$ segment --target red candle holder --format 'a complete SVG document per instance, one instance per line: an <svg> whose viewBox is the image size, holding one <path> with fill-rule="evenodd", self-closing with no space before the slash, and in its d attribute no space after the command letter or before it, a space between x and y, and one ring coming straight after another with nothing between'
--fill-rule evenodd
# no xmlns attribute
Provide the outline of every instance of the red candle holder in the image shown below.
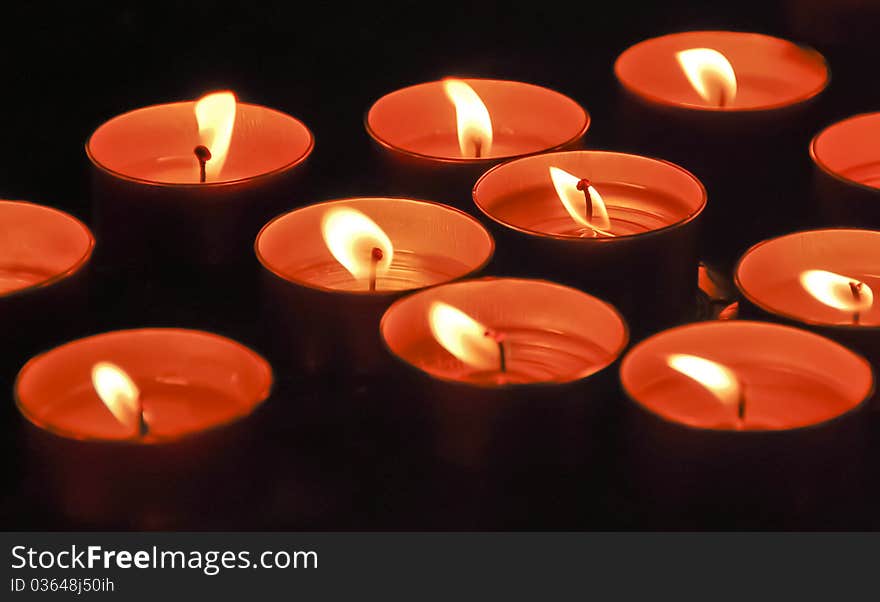
<svg viewBox="0 0 880 602"><path fill-rule="evenodd" d="M397 382L412 394L399 396L397 409L391 413L416 433L412 438L431 447L429 453L443 463L492 472L495 478L529 475L589 464L590 452L601 441L608 393L615 388L608 367L615 363L628 343L627 325L613 306L580 291L547 281L507 278L482 278L433 287L396 301L383 316L380 329L385 346L408 370ZM496 356L485 355L498 345ZM454 312L462 312L475 326Z"/></svg>
<svg viewBox="0 0 880 602"><path fill-rule="evenodd" d="M19 411L28 421L27 439L34 478L39 479L41 489L49 492L51 507L83 526L124 526L143 529L190 523L200 516L210 516L216 507L237 503L254 484L242 462L251 448L247 419L268 397L272 383L272 368L258 354L231 340L205 332L177 329L143 329L104 333L70 342L33 358L19 372L14 391ZM100 395L94 369L107 361L124 374L109 380L112 391ZM117 383L126 376L139 392L123 399L126 389ZM125 420L117 414L128 409L132 412Z"/></svg>
<svg viewBox="0 0 880 602"><path fill-rule="evenodd" d="M650 337L630 350L621 364L620 377L624 391L631 401L627 431L634 483L665 512L680 515L684 507L698 515L705 513L729 524L732 518L747 526L761 521L794 528L805 516L830 521L829 508L858 502L861 494L864 435L862 410L873 391L874 379L869 362L835 342L815 334L787 326L759 322L735 321L702 323L679 327Z"/></svg>
<svg viewBox="0 0 880 602"><path fill-rule="evenodd" d="M636 337L692 317L696 303L698 256L698 221L706 205L706 190L692 174L671 163L630 154L599 151L573 151L538 155L505 163L487 172L475 185L472 196L478 208L493 221L499 245L498 265L501 272L533 277L542 275L608 299L626 315ZM607 227L594 229L583 225L582 207L566 210L550 170L563 170L570 182L561 184L571 189L573 182L587 181L607 209ZM575 189L565 191L579 201L587 192ZM591 204L598 204L591 195Z"/></svg>
<svg viewBox="0 0 880 602"><path fill-rule="evenodd" d="M618 56L614 70L623 92L619 117L620 135L626 145L635 150L674 161L693 171L705 184L713 199L706 213L707 233L702 254L715 266L728 271L744 249L762 239L790 230L793 219L807 219L801 199L807 191L797 188L810 169L802 153L815 118L814 103L829 82L829 70L823 57L813 50L782 39L751 33L723 31L694 31L667 35L639 42ZM690 81L684 65L705 74L700 81L705 98ZM710 49L711 55L678 54L695 49ZM736 79L735 91L730 87L730 70ZM773 211L767 211L766 204L773 203Z"/></svg>
<svg viewBox="0 0 880 602"><path fill-rule="evenodd" d="M150 106L117 116L96 129L85 146L92 165L94 205L102 255L111 263L140 266L162 266L163 270L182 266L226 266L243 262L259 228L294 197L297 182L302 174L302 166L314 147L314 137L302 122L286 114L259 105L237 103L229 148L219 173L210 173L213 158L205 162L209 172L205 181L200 183L200 161L194 149L203 143L195 113L196 102L189 101Z"/></svg>
<svg viewBox="0 0 880 602"><path fill-rule="evenodd" d="M813 190L821 214L828 225L856 226L880 229L880 152L872 143L880 133L880 112L854 116L827 127L814 137L810 145L810 153L814 166L814 185Z"/></svg>
<svg viewBox="0 0 880 602"><path fill-rule="evenodd" d="M86 284L88 268L95 242L90 230L79 220L59 210L27 202L0 200L0 230L4 233L0 240L0 329L4 333L0 356L5 366L16 366L34 351L63 338L83 324L88 293Z"/></svg>
<svg viewBox="0 0 880 602"><path fill-rule="evenodd" d="M255 252L263 268L264 298L272 327L271 337L280 362L285 362L297 374L312 375L334 373L348 376L378 372L385 363L385 354L379 338L378 326L381 315L394 300L409 292L477 273L489 262L495 245L490 235L477 220L459 210L432 202L398 198L352 198L327 201L301 208L279 216L265 226L256 239ZM373 291L368 278L357 278L330 252L323 226L328 216L339 210L356 212L372 221L387 237L390 247L385 249L386 271L375 275ZM357 244L362 232L342 232L344 243ZM362 259L370 264L370 248Z"/></svg>
<svg viewBox="0 0 880 602"><path fill-rule="evenodd" d="M394 183L394 193L438 199L466 210L470 209L470 191L477 178L490 167L508 159L555 150L578 147L590 124L590 117L586 110L565 95L543 87L514 81L469 78L457 80L469 85L486 107L493 134L489 151L464 155L460 144L456 104L447 96L443 81L428 82L401 89L386 95L375 102L365 116L366 130L377 146L383 180Z"/></svg>
<svg viewBox="0 0 880 602"><path fill-rule="evenodd" d="M735 273L735 282L743 298L739 305L742 315L783 322L808 329L838 341L860 352L875 364L880 358L880 298L876 304L872 301L875 290L880 297L880 275L876 269L876 258L880 252L880 231L853 229L825 229L794 233L760 243L752 248L741 258Z"/></svg>

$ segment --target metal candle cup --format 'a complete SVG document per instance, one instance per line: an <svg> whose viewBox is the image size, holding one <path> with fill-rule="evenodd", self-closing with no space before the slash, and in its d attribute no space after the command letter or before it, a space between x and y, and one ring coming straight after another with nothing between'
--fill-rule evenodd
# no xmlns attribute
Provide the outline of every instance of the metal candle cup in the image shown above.
<svg viewBox="0 0 880 602"><path fill-rule="evenodd" d="M498 268L501 272L533 277L545 276L608 299L626 316L635 337L689 318L694 311L697 287L697 222L706 204L706 193L701 183L690 173L671 163L629 154L599 151L573 151L540 155L507 162L487 172L474 186L473 197L477 207L497 224L493 232L499 242ZM577 222L567 212L551 180L550 167L562 169L576 177L588 179L606 203L612 236L579 236Z"/></svg>
<svg viewBox="0 0 880 602"><path fill-rule="evenodd" d="M801 198L808 192L798 187L810 169L803 152L814 120L813 102L829 83L829 71L823 57L815 51L778 38L758 34L726 31L696 31L667 35L643 41L620 54L615 64L615 73L623 91L619 124L620 134L627 148L668 159L689 168L704 182L713 200L706 213L705 259L723 269L730 269L738 256L753 243L791 228L792 217L807 218ZM735 97L704 100L687 77L677 58L682 51L705 48L722 53L736 77ZM714 73L710 82L720 86L720 73Z"/></svg>
<svg viewBox="0 0 880 602"><path fill-rule="evenodd" d="M838 341L862 353L876 366L880 361L880 297L875 304L866 295L880 294L880 232L871 230L845 229L823 229L795 233L762 242L750 249L741 259L735 271L735 282L743 298L740 304L741 315L783 322L808 329ZM807 272L817 270L828 272L867 286L869 290L851 290L833 291L834 279L814 284L819 290L810 291L802 279ZM836 295L829 300L832 305L822 301L826 294Z"/></svg>
<svg viewBox="0 0 880 602"><path fill-rule="evenodd" d="M602 440L602 428L613 377L606 369L617 360L628 341L627 325L612 305L582 292L548 281L505 278L486 278L459 282L424 290L395 302L382 318L381 331L385 345L408 370L409 377L399 384L412 394L399 396L396 417L405 416L406 428L422 434L412 437L432 447L431 453L441 461L460 466L501 471L494 476L516 474L529 475L588 462L590 449ZM491 331L504 350L504 360L497 366L472 365L454 355L436 338L435 329L455 337L455 324L438 323L431 309L439 302L457 309Z"/></svg>
<svg viewBox="0 0 880 602"><path fill-rule="evenodd" d="M3 333L3 342L0 346L0 359L4 364L3 376L7 366L18 366L32 353L66 338L83 325L88 293L86 283L88 268L95 242L91 232L82 222L62 211L29 202L0 200L0 283L0 329Z"/></svg>
<svg viewBox="0 0 880 602"><path fill-rule="evenodd" d="M241 466L241 457L248 457L249 433L244 419L257 409L268 396L272 383L272 368L255 352L229 339L205 332L177 329L144 329L104 333L70 342L33 358L20 371L14 390L18 408L28 422L27 438L33 463L32 474L49 493L52 508L83 526L146 528L168 527L181 519L185 526L235 501L253 486L249 477L255 471ZM95 388L93 368L106 361L122 369L139 390L138 399L146 429L120 421Z"/></svg>
<svg viewBox="0 0 880 602"><path fill-rule="evenodd" d="M432 202L398 198L353 198L322 202L281 215L265 226L256 239L255 252L263 268L264 297L272 330L271 334L279 361L287 363L294 372L308 374L333 373L346 375L375 373L384 365L386 356L377 329L382 314L393 301L409 292L464 277L480 271L493 255L494 243L490 235L476 219L456 209ZM375 290L370 290L369 281L356 279L330 252L321 224L330 212L341 209L357 211L371 220L385 233L393 248L393 257L387 271L376 278Z"/></svg>
<svg viewBox="0 0 880 602"><path fill-rule="evenodd" d="M831 521L830 507L859 503L864 436L861 410L872 393L874 382L870 363L837 343L809 332L782 325L758 322L735 321L694 324L662 332L638 344L624 357L620 370L621 385L630 400L628 436L632 478L641 495L650 496L659 511L680 516L685 512L729 524L734 520L744 528L769 523L781 527L795 527L807 516ZM728 381L706 371L689 373L673 368L672 357L696 357L722 367L732 375Z"/></svg>
<svg viewBox="0 0 880 602"><path fill-rule="evenodd" d="M221 171L204 182L199 182L199 162L193 149L201 143L194 110L196 102L178 102L142 108L116 117L97 128L85 146L92 165L94 202L98 236L101 241L101 254L109 263L139 266L160 266L164 270L187 266L227 266L245 261L258 229L289 202L302 166L314 147L314 137L304 124L289 115L258 105L237 103L230 146Z"/></svg>
<svg viewBox="0 0 880 602"><path fill-rule="evenodd" d="M444 81L429 82L400 89L375 101L365 117L366 130L376 144L384 182L393 182L394 193L436 199L470 211L470 191L477 178L490 167L508 159L554 150L578 147L590 124L588 112L570 98L547 88L520 82L488 79L461 79L475 91L485 105L492 123L493 139L490 152L481 156L464 156L459 146L456 107L444 92Z"/></svg>
<svg viewBox="0 0 880 602"><path fill-rule="evenodd" d="M823 221L829 225L880 228L880 150L876 146L876 141L880 135L880 112L854 116L827 127L814 137L810 145L810 155L815 165L813 191Z"/></svg>

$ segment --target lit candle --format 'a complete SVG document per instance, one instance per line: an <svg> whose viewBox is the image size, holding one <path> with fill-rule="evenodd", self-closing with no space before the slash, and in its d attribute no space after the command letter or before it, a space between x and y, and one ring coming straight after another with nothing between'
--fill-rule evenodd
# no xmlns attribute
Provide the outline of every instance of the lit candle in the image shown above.
<svg viewBox="0 0 880 602"><path fill-rule="evenodd" d="M696 304L698 259L697 238L698 219L706 204L706 193L701 183L686 170L666 162L630 154L598 151L574 151L544 154L515 160L493 168L478 181L473 192L475 205L497 225L493 233L500 242L497 261L502 271L532 277L546 276L607 298L625 314L636 337L692 316Z"/></svg>
<svg viewBox="0 0 880 602"><path fill-rule="evenodd" d="M829 83L829 70L822 56L813 50L773 37L750 33L722 31L694 31L661 36L634 45L618 57L614 70L624 92L619 119L620 134L627 145L639 151L674 161L693 171L706 185L712 200L706 212L707 234L702 254L715 266L728 271L741 252L759 240L791 229L792 219L802 219L805 213L801 199L807 191L798 187L809 169L803 151L813 124L812 102ZM774 211L761 210L772 201Z"/></svg>
<svg viewBox="0 0 880 602"><path fill-rule="evenodd" d="M180 265L225 265L243 262L261 225L295 196L295 180L315 144L311 132L297 119L266 107L238 102L230 91L207 95L198 101L170 103L142 108L116 117L97 128L85 147L93 168L93 195L102 255L112 264L161 265L163 270Z"/></svg>
<svg viewBox="0 0 880 602"><path fill-rule="evenodd" d="M619 371L623 389L631 401L628 426L633 480L647 489L641 493L680 514L683 507L715 507L728 522L742 518L764 521L780 509L790 514L777 524L784 525L806 507L813 509L851 490L863 450L861 411L873 390L873 374L869 362L835 342L815 334L786 326L759 322L733 321L693 324L662 332L633 347L624 358Z"/></svg>
<svg viewBox="0 0 880 602"><path fill-rule="evenodd" d="M548 281L505 278L489 278L465 281L429 288L394 302L381 321L381 333L386 347L409 370L397 381L402 389L413 393L404 396L402 412L424 428L442 460L471 465L522 465L522 461L554 467L583 459L587 448L596 441L594 429L601 429L605 401L614 388L608 368L620 356L628 341L627 325L612 306L588 294Z"/></svg>
<svg viewBox="0 0 880 602"><path fill-rule="evenodd" d="M848 118L829 126L814 137L810 146L810 154L814 164L814 194L824 221L828 224L880 228L880 151L877 147L876 141L880 135L880 113L868 113Z"/></svg>
<svg viewBox="0 0 880 602"><path fill-rule="evenodd" d="M18 408L31 425L28 441L36 462L33 469L45 479L55 509L84 525L151 527L164 526L180 512L191 512L190 520L206 510L201 504L191 504L209 495L230 499L248 488L246 476L233 474L231 459L246 456L247 418L267 399L272 383L272 369L258 354L233 341L210 333L176 329L144 329L106 333L70 342L31 359L20 372L14 389Z"/></svg>
<svg viewBox="0 0 880 602"><path fill-rule="evenodd" d="M880 358L880 299L875 301L875 295L880 295L880 231L845 229L825 229L794 233L759 243L745 254L736 267L735 282L743 297L740 310L743 315L780 321L810 329L854 348L876 363Z"/></svg>
<svg viewBox="0 0 880 602"><path fill-rule="evenodd" d="M87 289L86 276L95 241L88 227L75 218L59 210L27 202L0 200L0 282L0 330L3 334L3 341L0 345L0 358L4 367L0 374L7 375L6 367L18 366L32 353L69 336L86 321Z"/></svg>
<svg viewBox="0 0 880 602"><path fill-rule="evenodd" d="M488 168L504 160L564 148L576 148L589 127L590 115L573 100L555 91L521 82L485 79L448 79L411 86L388 94L374 103L365 117L366 129L378 146L385 181L393 184L395 193L435 198L469 210L470 190L477 178Z"/></svg>
<svg viewBox="0 0 880 602"><path fill-rule="evenodd" d="M495 247L490 235L475 219L458 210L437 203L395 198L355 198L322 202L281 215L265 226L256 239L256 253L263 270L273 338L277 346L279 361L288 362L295 373L340 372L344 374L375 372L385 357L378 334L379 317L393 301L407 292L454 280L478 272L487 264Z"/></svg>

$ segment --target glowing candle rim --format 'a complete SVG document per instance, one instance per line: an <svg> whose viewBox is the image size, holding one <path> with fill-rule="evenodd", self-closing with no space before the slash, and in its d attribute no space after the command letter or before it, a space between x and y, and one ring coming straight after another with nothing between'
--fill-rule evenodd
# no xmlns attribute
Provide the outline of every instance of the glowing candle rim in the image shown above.
<svg viewBox="0 0 880 602"><path fill-rule="evenodd" d="M35 427L48 434L70 440L99 443L103 445L138 446L171 444L218 431L248 417L258 410L269 399L274 387L274 373L270 363L255 350L233 339L211 332L202 330L170 327L148 327L135 329L113 330L65 342L30 358L19 371L15 379L13 389L14 402L18 410L25 419ZM172 436L150 437L136 439L126 438L105 438L74 432L60 428L40 419L31 412L21 394L21 385L35 365L52 354L65 351L78 345L109 337L136 337L141 334L157 334L159 333L178 334L212 340L229 348L235 348L253 361L261 372L264 379L263 387L251 395L253 403L242 412L206 427ZM84 383L92 387L91 372L87 370L84 374ZM100 406L103 402L95 393L95 404Z"/></svg>
<svg viewBox="0 0 880 602"><path fill-rule="evenodd" d="M461 165L487 165L519 158L536 155L563 149L574 143L585 135L591 124L591 116L587 109L570 97L549 87L512 80L489 78L448 76L442 79L405 86L385 94L372 103L364 115L363 122L366 130L371 139L384 148L403 156L442 164ZM583 120L577 131L565 140L542 149L531 152L508 155L499 155L479 158L444 156L422 153L401 147L385 139L373 126L370 121L371 114L378 104L392 96L416 88L424 86L438 85L441 95L443 82L448 79L455 79L466 83L477 82L485 82L520 85L539 90L544 93L557 96L572 103L583 113ZM495 134L497 143L498 130ZM492 116L491 105L489 111Z"/></svg>
<svg viewBox="0 0 880 602"><path fill-rule="evenodd" d="M629 349L622 359L618 371L619 381L627 402L633 404L664 424L669 424L690 432L734 433L736 437L764 437L775 434L803 432L835 423L848 417L868 406L874 394L876 383L871 363L864 357L830 338L797 327L768 322L745 320L714 321L690 323L664 330L647 337ZM628 367L647 346L660 337L689 330L700 330L720 328L736 328L741 326L763 328L770 330L782 329L806 337L824 341L824 345L848 356L859 364L866 372L869 378L867 390L859 394L860 400L844 411L824 420L794 427L751 429L739 429L733 423L729 426L699 426L679 421L661 413L646 403L641 401L637 393L632 390L625 374Z"/></svg>
<svg viewBox="0 0 880 602"><path fill-rule="evenodd" d="M628 92L645 101L672 109L705 113L728 114L744 114L783 109L808 102L823 92L830 85L831 71L827 60L820 52L809 46L795 43L786 39L761 33L724 30L692 30L647 38L627 48L615 59L614 70L616 79ZM678 101L646 91L627 78L623 72L623 64L633 56L657 41L703 35L711 35L751 37L797 49L814 57L824 68L825 76L819 85L791 98L752 106L714 106L703 103L695 103ZM699 46L707 46L704 42ZM670 56L670 60L674 60L674 56Z"/></svg>
<svg viewBox="0 0 880 602"><path fill-rule="evenodd" d="M4 205L14 205L25 206L49 213L54 213L81 229L87 238L87 246L82 255L66 269L38 282L23 287L0 293L0 300L14 297L20 295L27 294L36 290L48 287L75 275L84 268L92 256L96 242L94 235L86 224L74 216L64 211L52 207L29 201L0 199L0 209Z"/></svg>
<svg viewBox="0 0 880 602"><path fill-rule="evenodd" d="M828 125L818 132L811 140L809 147L809 153L812 161L822 172L836 180L850 186L856 187L874 194L880 194L880 186L872 186L846 176L831 167L822 160L821 154L818 148L822 141L823 136L838 128L851 126L853 123L862 119L876 119L880 120L880 111L867 112L859 113L837 121ZM880 150L876 159L880 160Z"/></svg>
<svg viewBox="0 0 880 602"><path fill-rule="evenodd" d="M549 390L553 387L568 386L582 382L607 369L620 359L630 342L630 330L627 320L613 304L579 289L548 280L531 278L487 276L486 277L465 279L425 288L396 300L385 311L380 321L379 328L382 345L386 350L398 363L433 380L454 385L483 389L517 391L544 389ZM471 283L488 283L490 282L510 282L537 286L564 291L568 294L574 293L605 311L609 317L615 318L622 330L621 339L617 347L609 352L609 360L599 367L591 366L580 373L564 380L494 383L480 381L472 382L436 374L412 363L400 355L389 345L386 334L386 328L394 312L404 304L417 302L420 296L431 294L448 287L466 286ZM429 331L429 338L440 345Z"/></svg>
<svg viewBox="0 0 880 602"><path fill-rule="evenodd" d="M694 174L677 164L661 159L632 153L594 150L574 150L526 156L502 163L490 169L479 178L472 189L472 200L483 215L500 225L526 235L571 242L573 244L622 244L613 242L664 234L668 231L685 226L698 218L706 208L708 200L708 194L704 185ZM478 195L481 184L503 171L514 168L519 163L533 160L550 159L555 155L614 156L649 161L659 165L664 165L679 172L697 185L700 195L698 207L690 214L665 226L637 233L616 235L612 237L605 236L593 237L581 237L575 234L565 234L545 232L522 227L501 219L489 211L485 202L481 203ZM601 194L602 179L592 180L592 184ZM555 195L552 183L548 178L548 189ZM606 207L615 207L610 205L606 202Z"/></svg>
<svg viewBox="0 0 880 602"><path fill-rule="evenodd" d="M308 144L299 156L285 164L264 172L237 179L203 182L170 182L137 177L112 169L101 162L92 150L92 141L103 128L141 112L160 110L167 107L187 105L194 107L197 100L178 101L145 106L116 115L99 125L91 134L85 144L85 152L92 165L103 172L118 179L145 185L165 188L215 189L259 181L289 170L305 162L315 149L315 136L305 123L299 119L276 109L258 104L237 101L238 115L243 110L265 111L291 121L295 127L301 128L308 137ZM193 113L193 122L195 125L195 117Z"/></svg>
<svg viewBox="0 0 880 602"><path fill-rule="evenodd" d="M464 218L469 225L478 227L475 231L485 235L488 246L486 255L480 262L454 278L450 281L462 279L479 272L485 268L493 258L495 250L495 240L489 231L473 216L457 208L434 201L404 197L353 197L327 200L293 209L274 217L262 227L254 242L254 251L261 266L274 276L284 281L306 288L326 293L356 297L379 298L384 297L393 298L437 285L430 285L408 289L394 290L378 289L374 291L364 290L348 290L322 286L280 270L275 263L269 260L260 249L261 240L266 232L276 224L300 212L315 211L322 207L326 210L335 206L357 208L357 201L387 201L418 205L428 205L439 211L444 211L459 218Z"/></svg>
<svg viewBox="0 0 880 602"><path fill-rule="evenodd" d="M772 245L791 238L823 232L859 232L877 236L880 244L880 231L854 227L835 227L831 228L810 229L792 232L761 241L750 247L738 260L734 267L733 276L734 283L737 289L748 302L765 312L794 322L814 327L819 327L831 331L856 331L861 332L880 331L880 324L854 324L850 322L840 322L834 323L822 321L789 312L772 306L758 298L754 292L750 290L743 281L741 271L745 262L750 259L750 254L754 251L758 252L765 251ZM792 274L792 278L797 278L800 274Z"/></svg>

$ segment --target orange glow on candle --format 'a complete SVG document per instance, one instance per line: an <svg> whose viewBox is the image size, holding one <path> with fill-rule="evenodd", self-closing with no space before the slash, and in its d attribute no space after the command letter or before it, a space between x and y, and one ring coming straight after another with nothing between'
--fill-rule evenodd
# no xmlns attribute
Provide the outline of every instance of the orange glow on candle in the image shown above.
<svg viewBox="0 0 880 602"><path fill-rule="evenodd" d="M394 249L391 241L385 232L371 219L363 213L354 209L342 207L328 210L322 220L322 231L325 243L335 259L358 280L370 281L371 290L375 288L375 280L377 276L388 272L393 258Z"/></svg>
<svg viewBox="0 0 880 602"><path fill-rule="evenodd" d="M448 79L443 81L445 94L455 106L458 142L462 156L478 158L490 155L493 139L493 131L491 119L489 112L483 101L474 89L464 81L453 79Z"/></svg>
<svg viewBox="0 0 880 602"><path fill-rule="evenodd" d="M611 226L610 221L605 203L598 191L584 180L575 176L568 172L554 166L549 166L549 172L558 197L568 213L575 222L590 229L597 234L605 236L614 236L609 230ZM590 201L587 205L587 195L589 195ZM586 185L586 192L582 189Z"/></svg>
<svg viewBox="0 0 880 602"><path fill-rule="evenodd" d="M731 369L721 364L699 356L684 354L671 354L667 360L667 364L673 369L696 381L707 389L725 406L738 406L742 399L742 388L738 379Z"/></svg>
<svg viewBox="0 0 880 602"><path fill-rule="evenodd" d="M498 369L500 361L499 339L486 327L461 310L451 305L437 301L429 307L429 323L432 334L440 345L459 360L473 367L487 370Z"/></svg>
<svg viewBox="0 0 880 602"><path fill-rule="evenodd" d="M800 281L802 285L815 299L828 306L844 311L856 313L869 310L873 305L873 291L866 283L834 272L823 270L808 270L800 273Z"/></svg>
<svg viewBox="0 0 880 602"><path fill-rule="evenodd" d="M91 375L93 387L101 400L119 423L133 431L137 435L142 434L143 412L140 400L140 391L129 375L123 369L109 362L100 362L93 365Z"/></svg>
<svg viewBox="0 0 880 602"><path fill-rule="evenodd" d="M206 163L205 168L208 179L217 180L226 161L234 127L236 112L236 98L232 92L225 91L210 94L203 97L195 103L194 110L197 122L201 144L208 148L212 157Z"/></svg>
<svg viewBox="0 0 880 602"><path fill-rule="evenodd" d="M708 48L691 48L676 53L676 58L689 82L701 97L712 106L724 107L733 102L737 92L737 80L735 72L729 60L719 51Z"/></svg>

